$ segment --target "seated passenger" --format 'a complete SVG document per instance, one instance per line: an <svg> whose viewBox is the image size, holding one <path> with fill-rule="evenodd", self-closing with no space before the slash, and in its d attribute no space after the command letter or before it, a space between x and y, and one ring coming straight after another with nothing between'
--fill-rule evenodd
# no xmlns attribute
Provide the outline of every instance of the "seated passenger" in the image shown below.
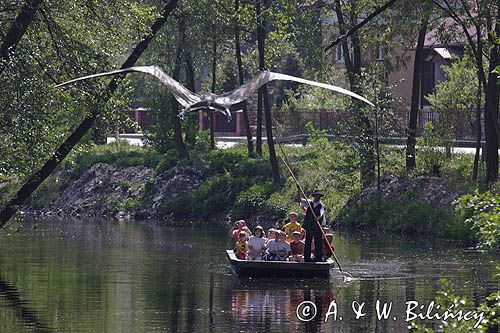
<svg viewBox="0 0 500 333"><path fill-rule="evenodd" d="M327 239L332 252L334 251L333 236L333 234L329 233L325 235ZM324 241L323 244L323 252L324 254L327 253L326 250L326 246L327 246ZM333 255L325 256L327 255L323 255L323 260L325 260L331 257Z"/></svg>
<svg viewBox="0 0 500 333"><path fill-rule="evenodd" d="M245 260L247 259L248 249L247 235L243 230L239 235L238 241L236 242L234 251L238 259Z"/></svg>
<svg viewBox="0 0 500 333"><path fill-rule="evenodd" d="M298 218L298 214L295 212L291 212L289 215L289 222L281 229L286 233L288 242L292 242L294 238L292 236L295 231L302 232L302 228L300 224L300 223L297 222Z"/></svg>
<svg viewBox="0 0 500 333"><path fill-rule="evenodd" d="M286 233L282 231L277 232L278 236L277 239L269 241L267 245L266 260L275 261L285 261L290 254L290 244L286 240Z"/></svg>
<svg viewBox="0 0 500 333"><path fill-rule="evenodd" d="M304 262L304 249L305 243L301 239L301 232L297 231L296 231L294 232L293 233L293 240L290 244L291 252L291 260L298 262Z"/></svg>
<svg viewBox="0 0 500 333"><path fill-rule="evenodd" d="M263 254L265 250L265 246L266 242L265 241L263 229L261 226L257 226L254 231L254 235L249 238L248 245L249 252L248 255L248 259L251 260L262 260L262 254Z"/></svg>
<svg viewBox="0 0 500 333"><path fill-rule="evenodd" d="M269 241L274 240L277 238L277 230L273 228L270 228L268 231L268 232L266 240L266 248Z"/></svg>
<svg viewBox="0 0 500 333"><path fill-rule="evenodd" d="M235 222L233 226L229 232L229 237L234 240L238 240L240 232L245 232L249 237L251 234L251 233L250 229L246 226L246 222L243 220L239 220Z"/></svg>

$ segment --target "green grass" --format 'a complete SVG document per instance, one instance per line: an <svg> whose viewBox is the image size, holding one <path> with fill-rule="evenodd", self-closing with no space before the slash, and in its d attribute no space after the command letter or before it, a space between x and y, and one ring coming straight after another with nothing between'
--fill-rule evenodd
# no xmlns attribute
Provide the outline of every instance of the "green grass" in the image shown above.
<svg viewBox="0 0 500 333"><path fill-rule="evenodd" d="M52 177L43 184L31 202L35 208L46 207L68 183L78 178L95 163L105 163L116 167L145 166L154 169L156 176L176 166L182 168L188 166L199 167L204 173L204 182L198 189L178 196L165 198L160 207L161 214L184 218L200 218L207 219L231 211L236 219L254 214L262 214L270 219L283 218L287 212L301 210L297 201L297 188L282 163L280 167L282 180L280 186L275 186L272 182L266 147L262 158L248 158L245 146L221 150L196 149L191 151L191 159L180 161L175 151L159 153L153 149L133 146L119 142L102 146L81 146L64 161L62 168L70 176L62 180ZM327 207L327 215L330 222L335 220L338 227L349 229L365 229L417 235L429 234L460 239L482 239L477 233L479 229L486 234L499 223L494 218L483 220L482 224L463 222L472 217L455 213L453 207L434 207L418 200L419 193L407 193L406 197L388 200L358 203L347 207L346 203L360 192L359 159L356 148L335 140L331 142L321 137L311 139L306 147L284 146L292 167L307 195L316 189L322 189L325 194L323 200ZM450 158L438 156L443 179L450 189L471 193L478 189L483 190L484 185L471 181L473 155L452 154ZM408 174L405 168L404 149L383 144L380 148L381 174L386 175L403 176L409 178L430 174L429 166L436 154L417 157L417 169ZM150 203L155 195L155 178L145 184L143 197L119 201L111 208L116 211L135 211ZM13 184L4 182L0 187L0 193L13 193ZM126 179L119 184L124 189L131 187Z"/></svg>
<svg viewBox="0 0 500 333"><path fill-rule="evenodd" d="M123 141L117 141L117 142L105 145L88 145L79 147L63 162L63 168L71 170L70 179L77 179L87 170L93 165L99 163L103 163L117 167L139 166L152 167L156 167L160 161L167 160L167 156L163 156L152 149L130 145Z"/></svg>

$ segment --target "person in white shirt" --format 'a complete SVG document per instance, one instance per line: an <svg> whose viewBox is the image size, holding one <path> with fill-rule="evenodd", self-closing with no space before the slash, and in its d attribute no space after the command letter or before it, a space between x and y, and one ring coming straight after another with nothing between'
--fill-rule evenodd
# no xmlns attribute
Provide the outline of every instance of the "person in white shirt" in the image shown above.
<svg viewBox="0 0 500 333"><path fill-rule="evenodd" d="M248 246L249 250L248 259L251 260L262 260L262 255L265 250L266 239L264 237L264 232L262 227L261 226L257 226L254 231L254 235L251 236L248 241Z"/></svg>

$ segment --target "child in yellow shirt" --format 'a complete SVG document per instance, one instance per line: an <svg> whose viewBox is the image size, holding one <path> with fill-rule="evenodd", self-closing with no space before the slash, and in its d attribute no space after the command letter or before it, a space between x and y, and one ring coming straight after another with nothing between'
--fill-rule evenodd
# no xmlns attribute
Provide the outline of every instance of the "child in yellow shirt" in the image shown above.
<svg viewBox="0 0 500 333"><path fill-rule="evenodd" d="M234 251L238 259L245 260L247 259L248 249L248 245L246 232L243 231L239 233L238 241L236 242Z"/></svg>

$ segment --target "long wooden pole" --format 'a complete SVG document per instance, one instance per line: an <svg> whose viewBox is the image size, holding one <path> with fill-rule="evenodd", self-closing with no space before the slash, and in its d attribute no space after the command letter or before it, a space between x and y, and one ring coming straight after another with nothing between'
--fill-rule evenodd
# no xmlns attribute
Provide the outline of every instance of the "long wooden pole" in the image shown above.
<svg viewBox="0 0 500 333"><path fill-rule="evenodd" d="M310 209L313 215L314 219L318 226L324 240L329 244L328 240L320 223L319 223L317 215L316 215L312 206L310 200L308 200L302 188L292 170L289 164L287 156L280 142L279 145L281 151L283 155L282 160L290 174L296 185L302 195L307 201ZM332 254L334 259L338 266L340 271L343 272L342 268L336 255L334 251L332 249Z"/></svg>

